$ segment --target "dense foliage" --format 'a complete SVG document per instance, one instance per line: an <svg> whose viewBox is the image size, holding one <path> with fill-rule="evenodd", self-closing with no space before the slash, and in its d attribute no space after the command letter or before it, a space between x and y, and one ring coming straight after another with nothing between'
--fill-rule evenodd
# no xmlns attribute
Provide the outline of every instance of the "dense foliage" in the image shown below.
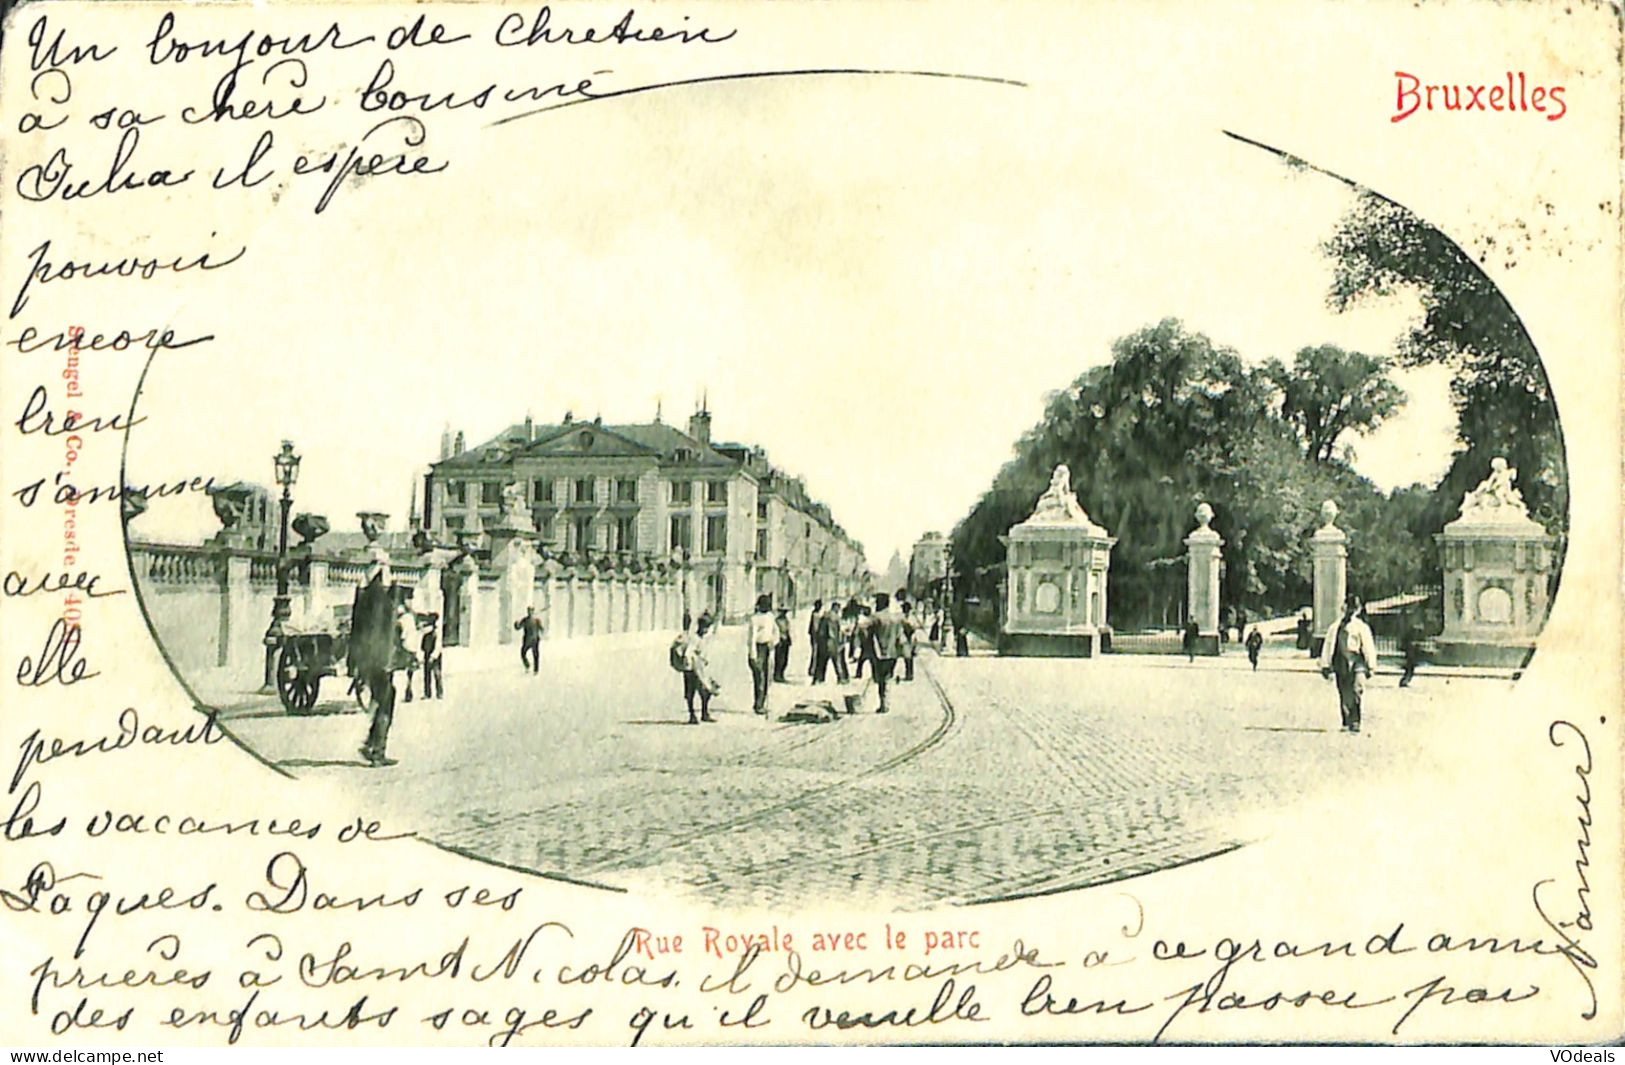
<svg viewBox="0 0 1625 1065"><path fill-rule="evenodd" d="M1308 536L1323 500L1335 497L1347 516L1339 522L1362 546L1359 571L1384 590L1416 583L1425 566L1426 542L1406 526L1417 505L1395 505L1333 455L1341 432L1366 428L1396 410L1402 398L1378 360L1332 348L1305 349L1290 371L1277 362L1250 370L1237 354L1169 319L1118 341L1111 363L1085 371L1070 387L1049 395L1043 420L1018 441L1016 454L954 534L955 557L965 591L985 597L995 594L1004 552L998 538L1029 514L1056 464L1069 465L1080 504L1120 540L1113 552L1111 614L1119 628L1178 623L1185 593L1184 538L1193 528L1196 503L1206 501L1216 510L1213 526L1225 539L1224 600L1250 610L1293 610L1309 601ZM1304 377L1327 360L1365 372L1348 376L1349 394L1379 399L1356 404ZM1339 429L1310 439L1302 427L1335 423Z"/></svg>
<svg viewBox="0 0 1625 1065"><path fill-rule="evenodd" d="M1458 450L1448 473L1436 488L1428 517L1437 526L1454 518L1463 494L1483 479L1494 456L1505 457L1520 473L1518 485L1534 517L1560 538L1566 531L1568 503L1567 468L1556 407L1543 365L1526 330L1493 282L1462 248L1402 206L1370 193L1363 195L1323 247L1335 268L1330 304L1340 310L1365 300L1409 292L1420 299L1423 312L1398 345L1401 365L1443 364L1453 371L1452 396L1458 416ZM1486 250L1498 246L1492 234L1481 241Z"/></svg>
<svg viewBox="0 0 1625 1065"><path fill-rule="evenodd" d="M1512 310L1476 264L1445 236L1390 201L1366 194L1323 248L1334 264L1333 308L1405 290L1419 297L1424 312L1399 345L1402 366L1441 362L1452 367L1460 449L1438 485L1414 485L1383 493L1348 462L1347 435L1376 428L1405 402L1382 359L1329 346L1305 347L1288 367L1277 359L1250 369L1237 354L1169 319L1117 341L1109 363L1088 370L1048 398L1043 419L1019 440L1012 458L952 535L961 594L992 601L1004 572L1001 535L1028 515L1058 463L1069 465L1078 499L1093 518L1119 538L1111 566L1110 622L1122 629L1176 624L1182 619L1185 575L1183 539L1194 526L1194 507L1205 500L1217 512L1212 526L1226 539L1222 600L1256 615L1297 610L1311 598L1309 542L1322 500L1335 499L1342 510L1337 524L1350 534L1350 587L1374 598L1439 580L1433 534L1456 515L1462 495L1486 476L1491 458L1501 454L1520 470L1519 484L1536 517L1558 534L1566 521L1567 479L1556 413L1538 356Z"/></svg>

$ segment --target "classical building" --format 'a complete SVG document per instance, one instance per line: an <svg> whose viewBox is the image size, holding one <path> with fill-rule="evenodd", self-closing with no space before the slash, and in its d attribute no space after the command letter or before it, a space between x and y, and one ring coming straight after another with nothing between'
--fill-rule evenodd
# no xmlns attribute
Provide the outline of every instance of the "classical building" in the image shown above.
<svg viewBox="0 0 1625 1065"><path fill-rule="evenodd" d="M756 594L771 593L779 604L793 608L817 598L844 597L862 591L867 571L862 547L833 520L827 507L809 498L803 482L771 466L762 448L711 440L711 412L702 408L689 419L686 432L661 421L612 425L566 417L560 424L538 425L528 418L483 444L465 450L462 434L443 436L441 455L426 479L424 526L439 541L481 532L503 518L505 488L520 485L543 550L563 556L666 557L689 563L693 612L707 609L729 619L748 614Z"/></svg>
<svg viewBox="0 0 1625 1065"><path fill-rule="evenodd" d="M949 541L939 532L932 531L926 533L913 545L908 570L907 586L911 596L917 599L926 599L948 577Z"/></svg>

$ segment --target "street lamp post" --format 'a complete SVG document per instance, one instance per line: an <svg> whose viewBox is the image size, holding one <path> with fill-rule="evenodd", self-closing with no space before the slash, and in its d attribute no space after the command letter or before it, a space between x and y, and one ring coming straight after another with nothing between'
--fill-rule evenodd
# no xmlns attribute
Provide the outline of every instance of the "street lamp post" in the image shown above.
<svg viewBox="0 0 1625 1065"><path fill-rule="evenodd" d="M280 500L280 517L276 572L276 592L273 602L272 617L264 638L266 649L264 669L264 686L269 689L275 686L275 657L283 635L285 623L291 615L291 601L289 589L288 550L289 521L292 501L291 488L296 481L301 458L294 450L290 441L283 440L280 451L273 457L276 483L282 488Z"/></svg>

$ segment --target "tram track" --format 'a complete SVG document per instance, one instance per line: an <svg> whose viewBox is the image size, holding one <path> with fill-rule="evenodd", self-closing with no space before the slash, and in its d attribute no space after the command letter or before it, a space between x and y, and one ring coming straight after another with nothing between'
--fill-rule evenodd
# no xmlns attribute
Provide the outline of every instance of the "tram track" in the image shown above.
<svg viewBox="0 0 1625 1065"><path fill-rule="evenodd" d="M907 764L939 745L952 732L958 721L958 714L951 700L929 668L922 665L920 671L928 681L938 704L939 717L935 726L926 736L896 755L834 780L803 791L792 797L667 839L656 849L635 848L589 866L587 873L600 874L621 868L650 864L646 861L632 862L632 858L658 859L662 852L689 846L713 836L753 826L812 802L816 802L853 785Z"/></svg>

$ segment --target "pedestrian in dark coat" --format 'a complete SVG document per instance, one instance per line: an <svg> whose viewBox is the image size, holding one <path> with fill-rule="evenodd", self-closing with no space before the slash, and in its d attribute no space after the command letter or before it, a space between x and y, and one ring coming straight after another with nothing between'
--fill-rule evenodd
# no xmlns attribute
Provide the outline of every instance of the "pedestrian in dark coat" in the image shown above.
<svg viewBox="0 0 1625 1065"><path fill-rule="evenodd" d="M539 644L544 628L539 618L535 616L534 607L527 607L525 616L514 623L514 630L521 632L521 657L522 667L534 674L539 673Z"/></svg>
<svg viewBox="0 0 1625 1065"><path fill-rule="evenodd" d="M781 608L776 612L775 621L779 639L774 648L774 658L773 681L777 683L785 683L788 664L792 646L791 629L787 609Z"/></svg>
<svg viewBox="0 0 1625 1065"><path fill-rule="evenodd" d="M1182 649L1187 655L1189 660L1193 663L1200 634L1199 626L1192 618L1186 622L1182 638Z"/></svg>
<svg viewBox="0 0 1625 1065"><path fill-rule="evenodd" d="M1256 625L1247 637L1245 645L1250 663L1253 671L1257 671L1261 649L1263 645L1263 638Z"/></svg>
<svg viewBox="0 0 1625 1065"><path fill-rule="evenodd" d="M386 755L388 737L392 724L395 696L393 672L403 660L404 650L399 644L399 627L396 620L395 601L390 589L387 567L381 566L374 569L367 583L357 590L352 604L351 629L347 651L347 665L350 675L364 685L372 712L369 732L359 752L363 760L373 767L395 764Z"/></svg>
<svg viewBox="0 0 1625 1065"><path fill-rule="evenodd" d="M424 699L444 699L444 685L442 663L442 652L439 645L439 614L432 613L425 615L425 626L420 644L424 674Z"/></svg>
<svg viewBox="0 0 1625 1065"><path fill-rule="evenodd" d="M813 678L816 673L819 655L818 646L818 625L823 605L823 600L819 599L814 601L808 620L807 631L809 651L808 677Z"/></svg>
<svg viewBox="0 0 1625 1065"><path fill-rule="evenodd" d="M1403 671L1399 683L1399 687L1408 687L1413 678L1420 660L1421 646L1415 627L1407 617L1401 636L1400 647L1403 658Z"/></svg>
<svg viewBox="0 0 1625 1065"><path fill-rule="evenodd" d="M841 606L839 601L833 600L819 619L817 652L819 656L815 666L814 683L824 683L827 668L833 668L835 679L841 683L846 683L849 678L846 659L844 653Z"/></svg>

